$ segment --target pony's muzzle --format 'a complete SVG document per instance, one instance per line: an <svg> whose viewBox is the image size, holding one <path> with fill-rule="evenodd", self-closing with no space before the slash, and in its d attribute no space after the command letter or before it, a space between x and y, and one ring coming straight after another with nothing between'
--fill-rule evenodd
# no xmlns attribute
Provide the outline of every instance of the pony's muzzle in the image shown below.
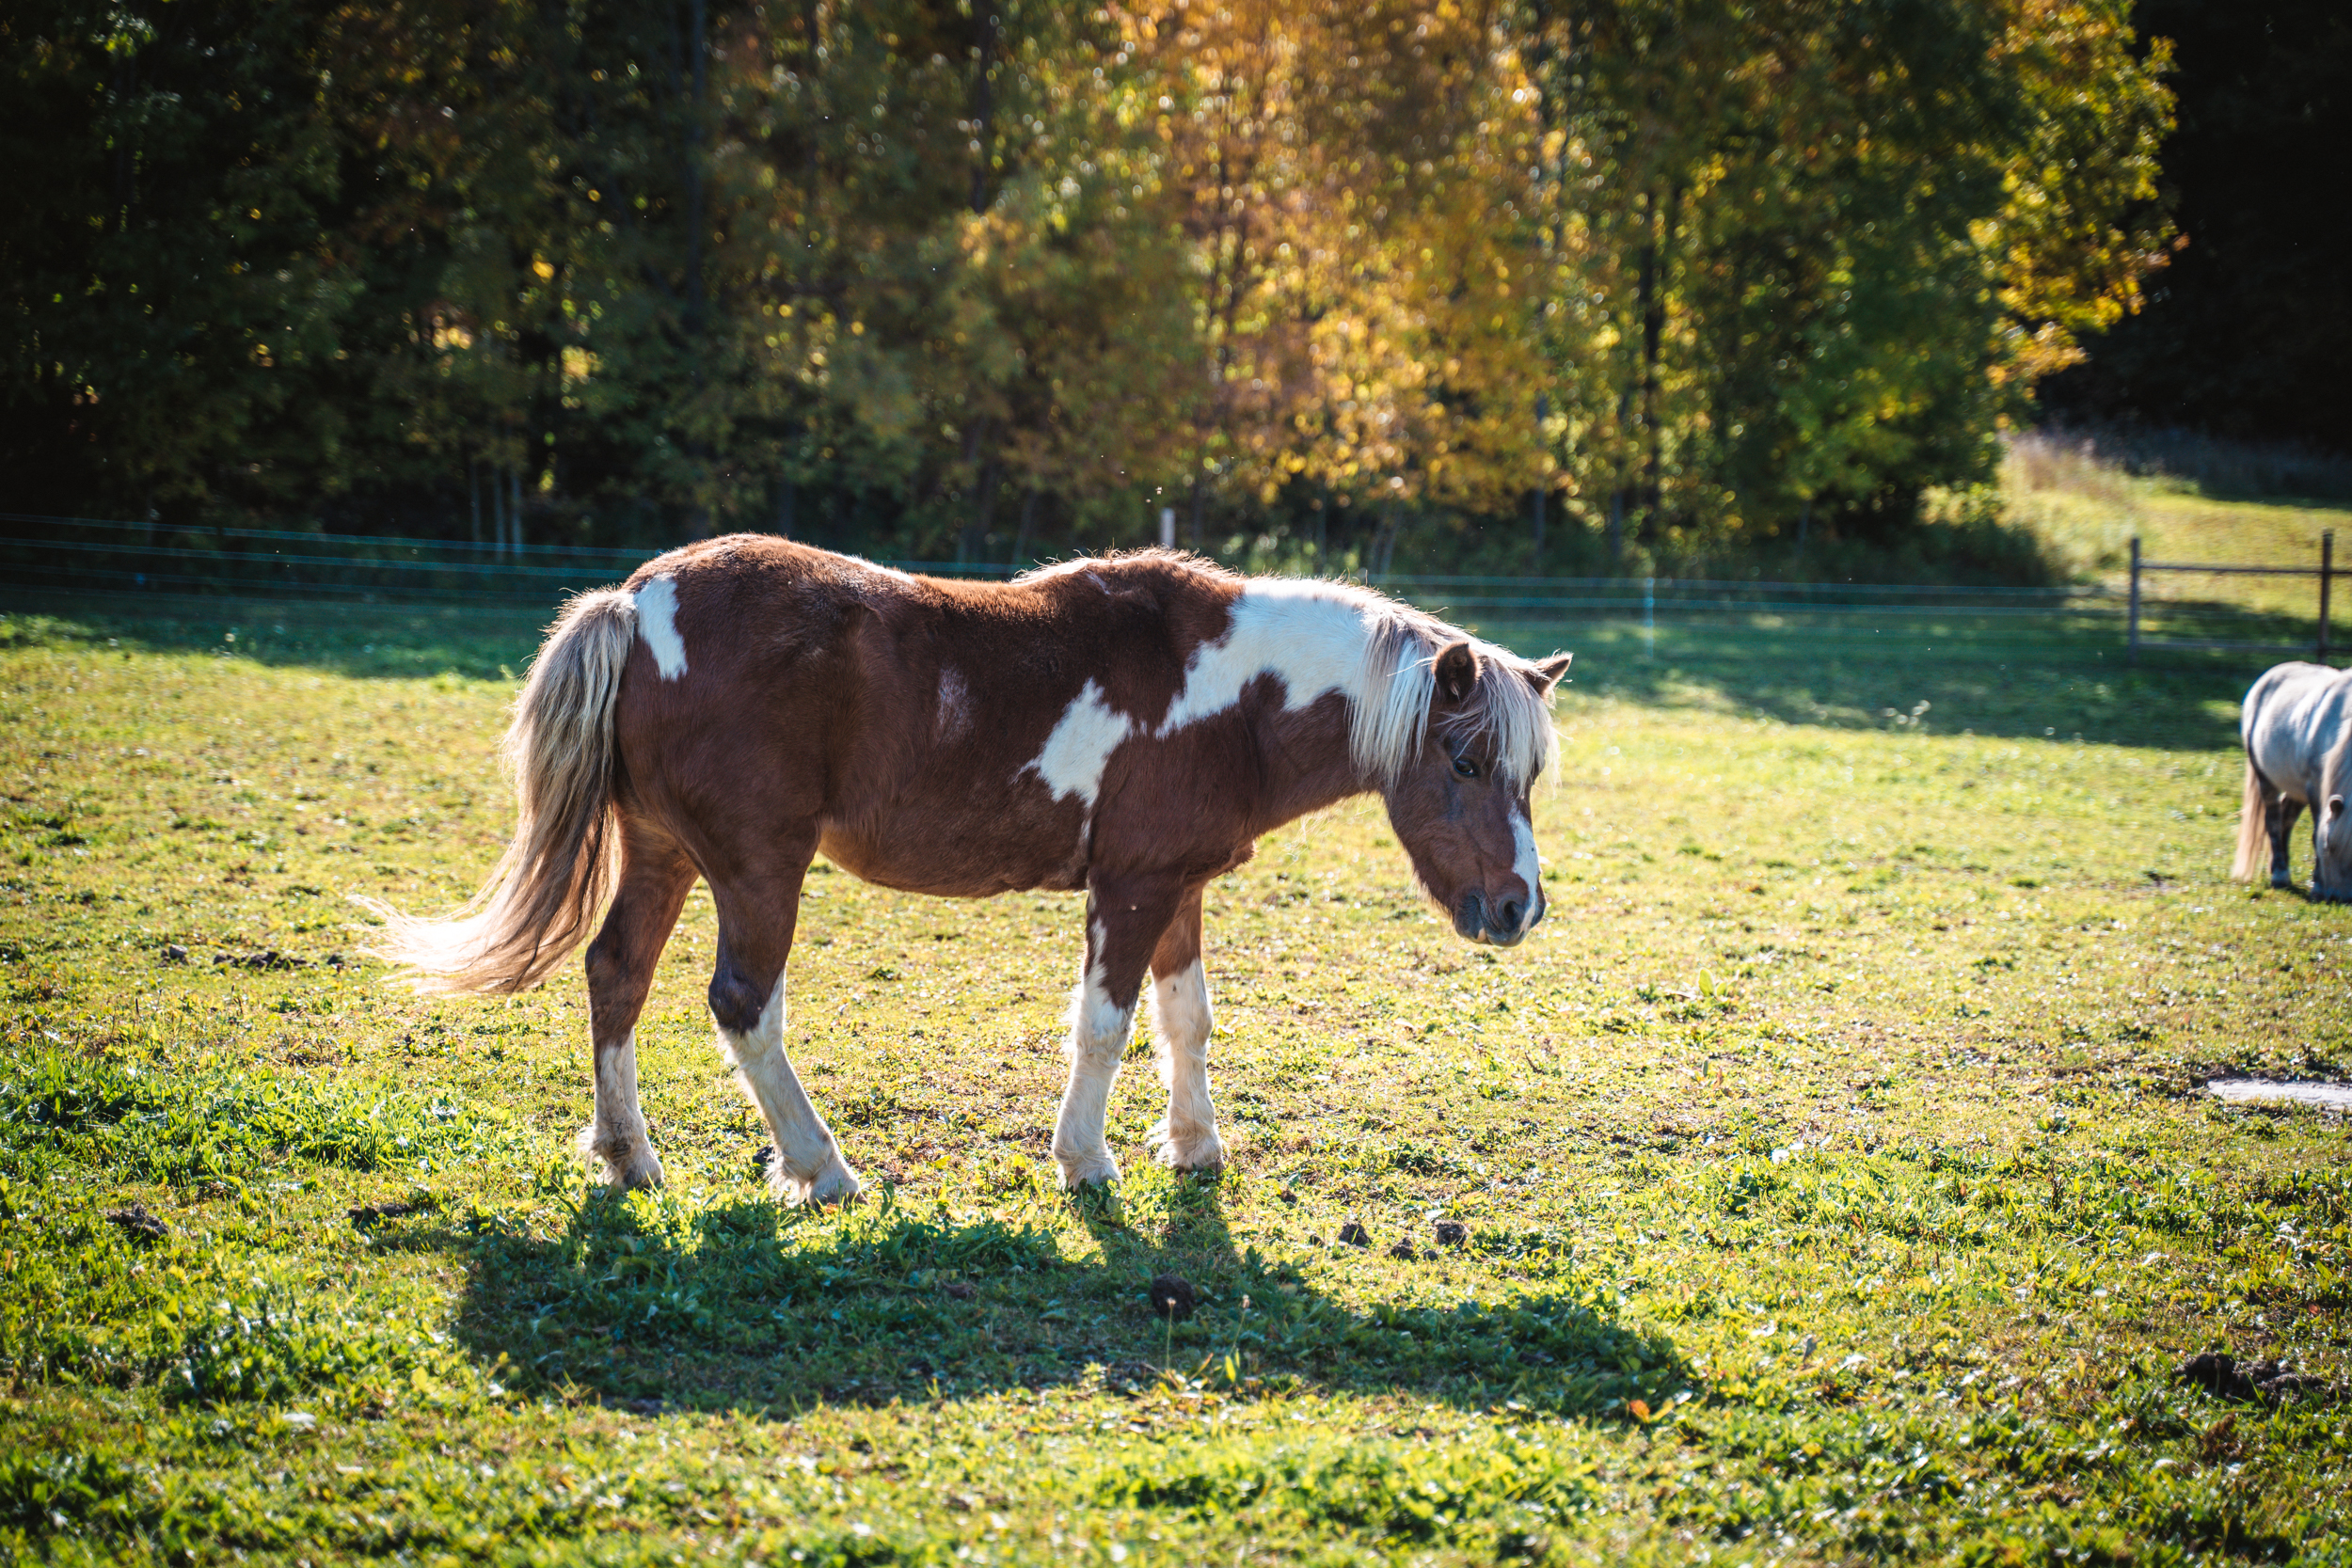
<svg viewBox="0 0 2352 1568"><path fill-rule="evenodd" d="M1545 905L1539 890L1529 899L1507 897L1490 907L1482 892L1474 890L1465 893L1453 913L1456 933L1469 941L1502 946L1517 944L1542 919Z"/></svg>

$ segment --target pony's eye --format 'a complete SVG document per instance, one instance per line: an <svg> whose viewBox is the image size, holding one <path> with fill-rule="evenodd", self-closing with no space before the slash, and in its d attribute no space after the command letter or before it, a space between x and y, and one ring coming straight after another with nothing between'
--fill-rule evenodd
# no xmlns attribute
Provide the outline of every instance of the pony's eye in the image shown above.
<svg viewBox="0 0 2352 1568"><path fill-rule="evenodd" d="M1478 766L1473 760L1466 756L1457 756L1454 762L1454 772L1465 778L1476 778L1479 773Z"/></svg>

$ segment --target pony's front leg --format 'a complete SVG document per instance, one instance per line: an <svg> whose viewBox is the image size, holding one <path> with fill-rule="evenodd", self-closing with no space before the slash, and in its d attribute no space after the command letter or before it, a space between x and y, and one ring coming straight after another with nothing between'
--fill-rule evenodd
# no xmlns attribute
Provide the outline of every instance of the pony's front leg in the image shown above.
<svg viewBox="0 0 2352 1568"><path fill-rule="evenodd" d="M1201 956L1201 890L1192 890L1156 946L1151 965L1154 980L1152 1006L1158 1063L1168 1096L1167 1116L1151 1134L1160 1161L1177 1170L1216 1170L1226 1159L1209 1090L1207 1067L1213 1018Z"/></svg>
<svg viewBox="0 0 2352 1568"><path fill-rule="evenodd" d="M2303 803L2279 792L2269 803L2267 827L2271 849L2271 885L2276 888L2291 888L2291 837L2295 823L2303 809Z"/></svg>
<svg viewBox="0 0 2352 1568"><path fill-rule="evenodd" d="M768 1175L772 1192L787 1203L819 1203L854 1198L863 1185L845 1160L832 1132L809 1099L785 1051L787 961L796 922L800 879L813 852L813 843L789 874L731 879L725 887L713 886L721 925L719 954L710 990L710 1003L722 1047L770 1129L774 1157Z"/></svg>
<svg viewBox="0 0 2352 1568"><path fill-rule="evenodd" d="M595 1110L593 1121L580 1132L580 1146L606 1184L623 1188L658 1187L665 1179L639 1104L634 1032L658 961L694 879L693 869L674 845L644 829L623 826L622 873L607 917L585 955L594 1060Z"/></svg>
<svg viewBox="0 0 2352 1568"><path fill-rule="evenodd" d="M1117 1181L1120 1174L1105 1136L1108 1099L1127 1046L1142 979L1160 934L1182 897L1181 888L1097 882L1089 890L1087 951L1081 979L1073 993L1067 1050L1072 1069L1057 1116L1051 1147L1068 1188Z"/></svg>

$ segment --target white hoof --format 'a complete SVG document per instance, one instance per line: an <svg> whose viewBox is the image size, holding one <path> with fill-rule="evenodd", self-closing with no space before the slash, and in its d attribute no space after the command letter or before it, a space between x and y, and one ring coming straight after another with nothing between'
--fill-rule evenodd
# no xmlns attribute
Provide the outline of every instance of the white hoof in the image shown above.
<svg viewBox="0 0 2352 1568"><path fill-rule="evenodd" d="M1205 1172L1220 1170L1226 1161L1226 1151L1219 1135L1214 1127L1200 1132L1189 1132L1180 1136L1172 1133L1165 1121L1153 1128L1149 1135L1156 1158L1163 1164L1174 1170Z"/></svg>
<svg viewBox="0 0 2352 1568"><path fill-rule="evenodd" d="M661 1187L665 1180L664 1168L650 1145L642 1135L634 1138L606 1134L601 1136L594 1124L582 1128L577 1142L598 1182L621 1190Z"/></svg>
<svg viewBox="0 0 2352 1568"><path fill-rule="evenodd" d="M778 1200L788 1205L820 1206L831 1203L847 1204L856 1199L864 1190L862 1180L835 1149L825 1165L811 1178L802 1179L783 1169L780 1164L771 1166L770 1184Z"/></svg>
<svg viewBox="0 0 2352 1568"><path fill-rule="evenodd" d="M1061 1169L1064 1189L1075 1190L1091 1185L1109 1186L1120 1180L1120 1166L1105 1148L1092 1152L1074 1154L1056 1153L1056 1159Z"/></svg>

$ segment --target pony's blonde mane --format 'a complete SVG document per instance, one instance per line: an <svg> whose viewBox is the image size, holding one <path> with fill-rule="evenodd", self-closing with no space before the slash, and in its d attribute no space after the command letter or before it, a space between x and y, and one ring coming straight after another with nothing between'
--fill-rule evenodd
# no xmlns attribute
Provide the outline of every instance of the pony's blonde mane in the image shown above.
<svg viewBox="0 0 2352 1568"><path fill-rule="evenodd" d="M1351 753L1358 768L1391 784L1419 752L1436 693L1435 658L1445 646L1468 635L1426 613L1351 585L1333 584L1358 602L1366 632L1361 665L1352 696ZM1469 638L1483 668L1467 705L1439 721L1444 733L1461 738L1492 738L1504 777L1515 783L1531 783L1558 763L1558 738L1533 663L1495 644Z"/></svg>

